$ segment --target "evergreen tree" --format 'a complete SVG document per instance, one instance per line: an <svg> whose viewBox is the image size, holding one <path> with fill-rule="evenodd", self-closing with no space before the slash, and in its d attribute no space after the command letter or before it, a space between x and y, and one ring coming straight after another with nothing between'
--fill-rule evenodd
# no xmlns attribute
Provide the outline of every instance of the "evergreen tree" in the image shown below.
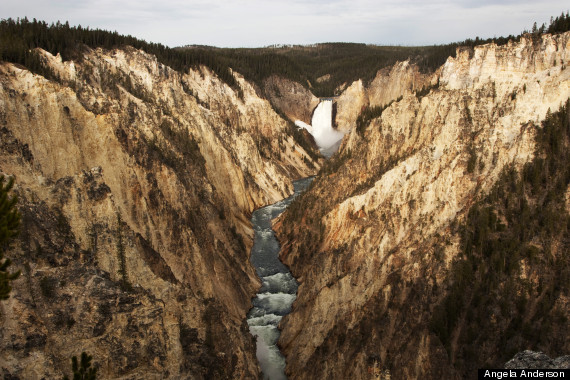
<svg viewBox="0 0 570 380"><path fill-rule="evenodd" d="M17 234L20 221L20 214L16 208L17 198L16 196L9 197L9 193L15 183L11 177L5 185L4 176L0 175L0 300L4 300L9 298L9 294L11 290L10 282L15 279L20 275L20 271L13 273L9 273L8 268L12 261L8 258L4 259L4 253L11 239Z"/></svg>
<svg viewBox="0 0 570 380"><path fill-rule="evenodd" d="M72 356L72 362L73 380L96 380L97 368L91 367L92 356L87 354L86 352L82 352L80 362L78 360L76 356ZM69 380L69 376L64 376L64 380Z"/></svg>

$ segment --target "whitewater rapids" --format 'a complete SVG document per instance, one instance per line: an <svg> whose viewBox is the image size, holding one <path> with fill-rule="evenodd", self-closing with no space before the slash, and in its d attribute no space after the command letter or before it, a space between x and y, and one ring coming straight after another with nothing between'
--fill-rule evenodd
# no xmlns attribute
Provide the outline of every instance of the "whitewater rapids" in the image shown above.
<svg viewBox="0 0 570 380"><path fill-rule="evenodd" d="M263 378L269 380L280 380L287 379L284 372L285 366L285 359L280 353L277 343L280 333L277 327L283 316L291 312L291 306L296 297L298 285L286 266L279 259L280 246L271 227L271 220L281 214L293 200L297 196L309 186L313 178L307 178L294 182L295 193L288 198L276 203L254 211L251 220L254 230L254 243L251 253L251 260L262 283L261 287L257 295L253 300L253 307L248 314L247 322L252 335L256 337L257 343L256 354L263 373Z"/></svg>

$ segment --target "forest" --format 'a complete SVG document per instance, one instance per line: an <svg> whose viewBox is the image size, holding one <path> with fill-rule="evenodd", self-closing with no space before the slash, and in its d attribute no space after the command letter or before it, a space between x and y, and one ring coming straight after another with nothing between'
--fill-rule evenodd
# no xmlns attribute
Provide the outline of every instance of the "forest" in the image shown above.
<svg viewBox="0 0 570 380"><path fill-rule="evenodd" d="M417 64L422 72L429 72L438 68L450 57L455 56L457 47L462 46L472 47L493 42L499 45L506 44L510 40L517 41L522 35L529 34L536 38L545 33L560 33L570 30L570 16L567 12L551 19L548 27L544 24L539 27L535 23L530 31L525 30L520 35L485 39L476 38L442 45L412 47L402 46L383 46L354 43L325 43L308 46L294 46L251 48L220 48L190 45L183 47L171 48L159 43L148 42L129 35L124 36L114 32L62 23L48 24L43 21L23 19L7 19L0 21L0 60L21 64L33 72L49 77L53 75L43 67L33 49L39 47L55 55L59 53L63 60L81 60L83 49L94 48L114 49L128 45L156 56L159 61L175 70L183 72L190 68L205 65L214 71L221 79L241 94L241 89L232 74L233 69L263 89L263 80L273 75L278 75L300 83L310 89L313 94L320 97L337 96L342 85L360 79L367 83L373 79L378 70L408 59Z"/></svg>
<svg viewBox="0 0 570 380"><path fill-rule="evenodd" d="M16 20L8 19L0 21L0 61L6 61L23 65L31 71L45 76L51 79L51 73L46 71L33 49L41 48L54 55L60 54L63 60L81 60L84 48L99 48L110 49L131 46L156 56L158 61L178 71L185 71L192 67L204 65L213 70L222 81L239 91L239 86L232 74L230 68L221 56L210 49L173 49L159 43L150 43L132 36L126 36L113 32L97 29L70 26L68 22L49 25L45 22L34 19L30 21L26 18Z"/></svg>
<svg viewBox="0 0 570 380"><path fill-rule="evenodd" d="M484 363L486 353L481 349L484 341L495 340L503 349L491 364L504 363L516 353L532 344L540 350L563 351L565 339L568 335L568 316L561 305L555 303L570 283L570 218L565 211L565 191L570 183L570 99L556 112L548 114L541 128L536 128L537 145L534 159L519 172L512 167L506 168L489 194L472 206L465 220L451 228L460 236L462 254L451 264L447 295L435 307L430 326L447 350L450 357L456 358L456 367L470 373L475 363ZM493 323L489 317L489 310L495 314ZM554 273L546 268L558 268Z"/></svg>

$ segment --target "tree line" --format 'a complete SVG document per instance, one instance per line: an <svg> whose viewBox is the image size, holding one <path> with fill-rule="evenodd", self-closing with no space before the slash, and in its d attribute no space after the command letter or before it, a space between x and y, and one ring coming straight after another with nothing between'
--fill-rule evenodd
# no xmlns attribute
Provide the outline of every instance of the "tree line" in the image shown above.
<svg viewBox="0 0 570 380"><path fill-rule="evenodd" d="M421 71L426 72L434 70L446 62L448 57L455 57L457 47L463 46L473 48L476 46L493 43L499 46L506 45L509 41L518 42L522 36L529 35L535 39L540 37L543 33L556 34L563 33L570 30L570 16L568 12L562 13L558 18L551 17L548 28L545 23L538 27L536 21L531 30L525 30L517 35L513 35L489 38L485 39L477 37L474 39L469 38L463 41L442 45L435 45L424 51L424 55L417 61L415 62L419 67Z"/></svg>
<svg viewBox="0 0 570 380"><path fill-rule="evenodd" d="M81 60L85 47L110 49L131 46L156 56L159 62L177 71L184 72L190 68L205 65L215 72L217 76L231 87L241 93L241 88L233 76L230 67L223 58L210 49L173 49L159 43L148 42L129 35L125 36L118 33L99 29L91 29L80 26L70 26L67 21L63 24L59 22L48 25L45 21L39 21L35 19L31 21L26 18L14 20L10 18L0 21L0 60L20 64L37 74L50 76L32 49L41 48L55 55L59 53L64 61L71 60Z"/></svg>
<svg viewBox="0 0 570 380"><path fill-rule="evenodd" d="M70 26L68 22L47 24L43 21L23 19L8 19L0 21L0 60L21 64L36 73L49 77L51 73L41 63L33 49L39 47L55 55L59 53L64 60L80 60L85 47L110 49L131 46L156 56L159 62L181 72L200 65L208 66L222 80L241 94L241 89L232 74L233 69L263 89L263 81L271 75L278 75L302 84L311 90L316 96L323 97L335 96L343 84L349 84L361 78L365 83L370 82L379 70L392 65L399 61L410 60L417 65L422 72L431 72L438 68L450 57L455 57L457 47L462 46L472 47L493 42L501 46L511 41L518 41L524 34L539 38L543 33L562 33L570 30L570 16L568 12L550 20L550 25L543 24L539 27L535 23L530 31L526 30L516 36L467 39L463 41L440 45L412 47L400 46L383 46L354 43L325 43L308 46L293 46L254 48L217 48L205 46L191 46L171 48L159 43L148 42L129 35L125 36L115 32L79 26ZM331 78L318 80L328 74Z"/></svg>

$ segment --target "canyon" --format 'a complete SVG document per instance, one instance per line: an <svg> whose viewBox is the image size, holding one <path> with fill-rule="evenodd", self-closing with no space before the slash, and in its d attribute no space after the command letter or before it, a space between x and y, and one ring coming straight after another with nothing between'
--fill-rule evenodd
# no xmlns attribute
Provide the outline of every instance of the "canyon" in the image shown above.
<svg viewBox="0 0 570 380"><path fill-rule="evenodd" d="M252 335L256 336L257 344L256 353L264 376L274 380L286 379L284 372L285 366L285 359L281 354L277 345L280 332L277 327L283 316L287 315L291 310L291 306L296 296L298 285L287 268L279 259L280 246L272 229L272 220L282 213L292 201L304 191L312 181L312 176L294 182L295 190L294 194L287 198L274 204L258 209L253 213L252 222L255 231L254 246L251 252L251 260L261 281L262 285L253 301L253 307L249 312L247 321Z"/></svg>
<svg viewBox="0 0 570 380"><path fill-rule="evenodd" d="M507 168L520 171L535 156L537 129L545 118L565 104L570 95L570 73L566 66L570 56L570 33L533 39L531 35L503 46L491 44L461 49L431 76L419 77L413 67L405 63L379 73L374 82L394 86L381 92L354 82L346 91L353 92L348 99L338 98L338 129L350 129L335 157L326 163L311 188L286 211L274 227L283 246L281 256L301 285L292 312L281 321L282 334L279 342L287 359L287 374L294 379L369 377L376 371L389 371L394 378L476 378L476 369L487 365L495 369L527 345L536 345L560 355L568 352L568 286L568 208L562 203L561 235L551 241L531 240L541 258L535 264L530 258L518 257L513 277L501 280L487 267L485 256L480 261L466 257L462 223L471 215L471 207L490 193ZM360 131L353 122L363 104L391 104ZM485 279L496 276L498 283L486 288ZM484 298L489 296L479 286L505 305ZM570 190L565 179L560 196ZM512 303L520 296L519 309ZM461 285L466 277L473 283ZM508 314L505 308L519 310Z"/></svg>
<svg viewBox="0 0 570 380"><path fill-rule="evenodd" d="M253 232L249 219L252 210L288 196L293 190L292 179L314 175L319 165L292 139L287 122L277 115L267 100L260 98L252 86L235 73L243 92L242 98L204 66L182 74L159 63L155 57L133 48L110 51L96 49L86 52L81 61L65 61L42 50L37 51L59 80L49 80L10 63L0 65L1 172L14 177L22 220L21 233L10 256L23 275L14 283L11 298L1 303L1 372L4 377L37 378L61 378L70 368L70 357L85 351L91 354L103 378L209 378L258 377L259 369L255 356L255 344L244 321L259 282L249 261Z"/></svg>
<svg viewBox="0 0 570 380"><path fill-rule="evenodd" d="M560 224L560 234L547 241L536 238L526 248L533 256L519 258L511 282L500 278L491 293L498 301L479 301L480 318L492 321L469 324L472 312L462 310L452 325L441 316L461 279L461 265L471 259L463 252L465 228L478 204L494 191L510 168L521 173L536 156L541 125L570 99L570 36L569 32L555 35L524 36L518 41L461 48L437 70L424 72L410 59L380 69L370 81L360 80L344 84L337 98L321 101L303 84L273 74L257 84L232 71L239 92L203 65L182 72L171 69L152 55L130 47L112 49L84 48L79 59L67 60L38 48L35 52L52 74L49 79L10 62L0 62L0 173L14 177L22 220L21 233L8 252L14 269L22 270L9 299L0 303L0 374L6 378L59 378L69 373L71 356L88 351L103 378L263 378L247 320L256 292L269 286L258 278L249 257L255 242L251 219L261 208L291 196L295 179L316 176L306 192L295 200L272 224L281 245L280 258L300 284L290 314L274 322L282 331L278 344L287 361L285 372L292 379L373 378L381 370L395 378L465 378L478 366L499 366L523 349L542 350L552 357L568 354L568 264L568 226ZM342 143L327 161L293 123L315 133L314 110L324 103L331 108L331 125L313 136L316 143L334 134ZM570 187L565 183L563 215L570 221ZM366 108L382 110L363 124L361 115ZM472 278L475 285L493 273L478 271ZM478 294L462 287L464 297L474 304ZM481 345L476 353L468 341Z"/></svg>

